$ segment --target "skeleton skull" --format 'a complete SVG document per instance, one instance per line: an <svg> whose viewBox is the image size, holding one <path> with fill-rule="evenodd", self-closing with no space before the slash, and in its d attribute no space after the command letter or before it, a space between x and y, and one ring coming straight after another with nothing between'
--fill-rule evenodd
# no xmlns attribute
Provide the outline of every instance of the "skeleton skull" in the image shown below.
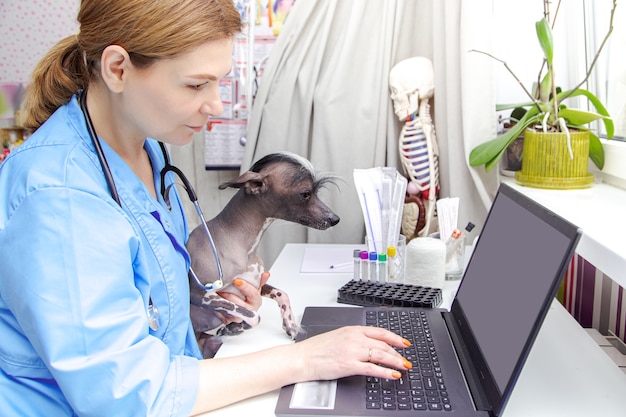
<svg viewBox="0 0 626 417"><path fill-rule="evenodd" d="M389 76L389 83L394 106L394 110L400 121L406 120L408 116L416 112L419 106L419 100L427 99L433 96L434 92L434 79L432 62L428 58L422 57L413 57L404 60L396 64L391 70Z"/></svg>

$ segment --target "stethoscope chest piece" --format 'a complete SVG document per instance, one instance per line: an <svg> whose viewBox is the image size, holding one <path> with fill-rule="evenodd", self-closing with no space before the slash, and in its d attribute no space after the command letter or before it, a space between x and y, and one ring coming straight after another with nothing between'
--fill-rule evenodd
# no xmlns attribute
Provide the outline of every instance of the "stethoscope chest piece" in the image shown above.
<svg viewBox="0 0 626 417"><path fill-rule="evenodd" d="M152 304L151 303L148 307L147 312L147 317L149 326L151 330L156 331L159 329L159 324L158 322L159 314L158 310L156 306Z"/></svg>

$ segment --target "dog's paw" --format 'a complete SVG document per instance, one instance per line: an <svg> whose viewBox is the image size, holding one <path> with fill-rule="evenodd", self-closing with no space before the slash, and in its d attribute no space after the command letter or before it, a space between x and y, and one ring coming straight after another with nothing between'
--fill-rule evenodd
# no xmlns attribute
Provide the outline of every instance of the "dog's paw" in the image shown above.
<svg viewBox="0 0 626 417"><path fill-rule="evenodd" d="M218 336L234 336L239 335L257 325L260 321L260 316L256 315L253 320L245 320L241 322L233 322L219 329L217 333Z"/></svg>
<svg viewBox="0 0 626 417"><path fill-rule="evenodd" d="M266 284L262 289L262 294L267 297L276 301L279 307L282 320L282 328L294 341L300 330L300 327L296 321L291 306L290 300L287 294L283 291Z"/></svg>
<svg viewBox="0 0 626 417"><path fill-rule="evenodd" d="M291 337L294 341L301 330L301 328L295 320L295 316L291 308L288 298L287 298L285 303L280 305L282 321L282 327L286 334Z"/></svg>
<svg viewBox="0 0 626 417"><path fill-rule="evenodd" d="M301 333L302 329L299 325L292 320L291 321L285 320L284 316L283 318L283 324L282 326L287 335L293 340L295 340L297 336Z"/></svg>

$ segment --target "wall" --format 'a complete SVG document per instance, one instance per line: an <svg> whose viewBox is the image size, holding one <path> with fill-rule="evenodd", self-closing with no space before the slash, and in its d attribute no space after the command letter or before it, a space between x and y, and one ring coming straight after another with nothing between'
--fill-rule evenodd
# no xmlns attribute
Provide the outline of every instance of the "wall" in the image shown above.
<svg viewBox="0 0 626 417"><path fill-rule="evenodd" d="M48 50L63 38L77 33L78 27L76 20L80 0L0 0L0 127L12 126L14 122L14 111L19 109L23 100L23 94L35 66ZM239 173L235 171L204 171L204 137L199 133L192 143L179 149L172 149L172 158L188 176L194 185L206 217L211 218L225 205L232 195L229 191L217 192L220 183L233 179ZM190 225L195 226L199 223L194 216L190 216ZM194 214L193 207L189 202L186 207L189 213Z"/></svg>
<svg viewBox="0 0 626 417"><path fill-rule="evenodd" d="M28 82L32 70L48 49L59 40L76 32L78 27L75 18L80 0L31 0L27 1L11 0L0 0L0 37L1 41L0 50L0 126L13 124L13 113L21 104L24 89Z"/></svg>
<svg viewBox="0 0 626 417"><path fill-rule="evenodd" d="M578 322L585 328L594 328L604 335L612 333L626 343L626 300L624 290L609 277L583 258L576 254L572 260L565 277L559 293L559 300Z"/></svg>

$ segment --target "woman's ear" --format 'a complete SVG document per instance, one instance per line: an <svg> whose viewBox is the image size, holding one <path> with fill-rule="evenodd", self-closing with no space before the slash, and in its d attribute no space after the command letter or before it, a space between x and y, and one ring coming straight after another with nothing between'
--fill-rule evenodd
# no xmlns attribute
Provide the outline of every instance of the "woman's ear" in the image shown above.
<svg viewBox="0 0 626 417"><path fill-rule="evenodd" d="M132 65L129 54L122 46L116 45L108 45L103 51L101 57L101 75L104 82L112 92L117 93L123 91L127 73Z"/></svg>

